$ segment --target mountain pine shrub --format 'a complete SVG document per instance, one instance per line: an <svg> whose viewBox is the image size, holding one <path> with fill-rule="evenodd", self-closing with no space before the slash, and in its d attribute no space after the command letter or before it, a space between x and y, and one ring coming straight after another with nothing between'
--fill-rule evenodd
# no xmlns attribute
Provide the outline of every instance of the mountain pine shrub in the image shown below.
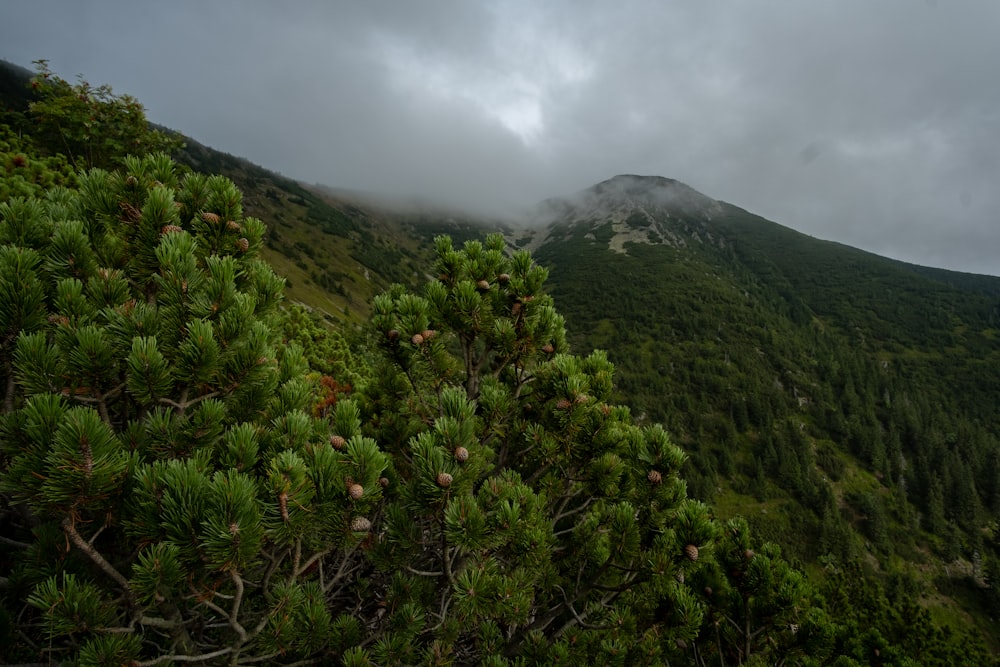
<svg viewBox="0 0 1000 667"><path fill-rule="evenodd" d="M8 635L17 640L0 651L9 660L32 657L89 664L233 664L290 661L340 649L351 615L338 616L327 599L353 579L350 556L367 537L383 491L378 482L388 462L373 441L361 435L357 407L349 401L338 403L335 423L313 419L303 351L296 345L278 346L272 330L283 283L258 256L264 225L243 214L240 193L228 178L190 174L181 177L169 157L126 158L120 171L93 170L79 175L79 192L53 187L41 198L16 198L0 205L0 362L3 368L2 463L3 588ZM334 429L347 443L338 450L328 444Z"/></svg>
<svg viewBox="0 0 1000 667"><path fill-rule="evenodd" d="M717 529L706 506L688 499L680 469L686 457L660 426L637 427L626 408L609 403L614 369L602 352L580 357L568 353L563 321L542 289L547 273L523 250L508 256L501 235L455 247L447 236L436 239L435 277L419 295L397 286L375 299L371 326L381 357L363 399L369 430L391 457L379 540L371 549L372 578L383 583L358 609L368 626L380 627L377 641L363 652L377 664L444 662L501 664L518 657L532 664L575 660L645 665L661 659L678 642L696 637L704 609L684 579L698 570L711 550Z"/></svg>

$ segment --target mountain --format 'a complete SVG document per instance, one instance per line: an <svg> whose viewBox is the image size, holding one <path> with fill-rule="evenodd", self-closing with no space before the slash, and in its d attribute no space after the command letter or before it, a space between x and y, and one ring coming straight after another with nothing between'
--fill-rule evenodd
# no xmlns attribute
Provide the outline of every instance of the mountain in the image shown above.
<svg viewBox="0 0 1000 667"><path fill-rule="evenodd" d="M997 518L1000 514L1000 429L1000 342L997 331L1000 279L914 266L801 234L732 205L712 199L668 178L619 175L567 198L545 201L538 214L549 219L545 229L518 237L551 272L550 287L576 347L606 349L617 367L620 398L645 420L665 423L693 457L687 476L692 494L712 503L720 516L747 515L757 531L780 543L802 564L864 559L877 579L906 582L943 619L985 625L990 588L982 564L997 559Z"/></svg>
<svg viewBox="0 0 1000 667"><path fill-rule="evenodd" d="M263 255L288 282L287 299L305 304L351 336L366 322L372 297L394 282L421 285L436 234L447 233L460 242L500 229L513 247L527 247L550 272L548 286L578 354L602 347L616 365L617 397L642 421L663 423L691 457L684 474L692 495L710 503L717 517L746 516L757 534L778 543L800 568L820 580L854 572L859 563L863 584L882 605L918 599L940 624L972 629L1000 653L990 619L1000 612L1000 411L1000 279L915 266L802 234L660 176L620 175L570 196L543 201L519 230L457 212L385 201L371 195L306 185L189 140L177 157L191 169L231 177L243 191L245 212L268 224ZM4 113L19 123L31 94L1 76Z"/></svg>

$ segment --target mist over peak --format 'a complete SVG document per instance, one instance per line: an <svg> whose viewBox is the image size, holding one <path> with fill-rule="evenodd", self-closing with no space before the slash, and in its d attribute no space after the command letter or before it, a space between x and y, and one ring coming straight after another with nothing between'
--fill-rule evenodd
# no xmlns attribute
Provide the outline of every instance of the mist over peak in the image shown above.
<svg viewBox="0 0 1000 667"><path fill-rule="evenodd" d="M677 180L660 176L646 176L630 174L622 174L597 184L582 192L605 199L629 200L639 204L650 204L660 207L672 207L684 210L701 209L718 205L717 201Z"/></svg>
<svg viewBox="0 0 1000 667"><path fill-rule="evenodd" d="M607 215L617 211L639 209L651 214L681 215L708 218L721 211L721 204L716 200L675 179L654 175L619 174L568 196L548 199L540 203L536 210L534 221L543 224L575 216L583 212Z"/></svg>

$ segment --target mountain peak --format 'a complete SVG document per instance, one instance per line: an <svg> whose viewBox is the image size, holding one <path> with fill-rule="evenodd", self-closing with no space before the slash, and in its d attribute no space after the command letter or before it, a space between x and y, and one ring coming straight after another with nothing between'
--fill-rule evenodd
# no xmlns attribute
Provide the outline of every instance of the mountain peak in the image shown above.
<svg viewBox="0 0 1000 667"><path fill-rule="evenodd" d="M684 186L684 184L674 179L656 175L620 174L592 186L592 189L623 188L634 189L646 189L660 187L669 187L679 185Z"/></svg>
<svg viewBox="0 0 1000 667"><path fill-rule="evenodd" d="M679 209L686 213L696 213L706 209L718 208L718 202L679 181L661 176L648 175L621 174L599 183L578 194L622 203L626 202L641 205Z"/></svg>
<svg viewBox="0 0 1000 667"><path fill-rule="evenodd" d="M655 175L620 174L566 197L550 199L541 204L539 217L552 219L563 218L574 212L609 212L614 210L637 209L669 215L709 219L721 209L719 202L676 180Z"/></svg>
<svg viewBox="0 0 1000 667"><path fill-rule="evenodd" d="M660 176L647 176L631 174L620 174L583 190L569 197L546 200L539 206L535 221L547 224L547 232L534 243L540 244L557 229L581 228L596 239L598 228L607 227L612 235L607 242L610 250L625 252L627 243L663 244L679 247L687 246L690 241L723 244L707 225L723 210L719 202L676 180Z"/></svg>

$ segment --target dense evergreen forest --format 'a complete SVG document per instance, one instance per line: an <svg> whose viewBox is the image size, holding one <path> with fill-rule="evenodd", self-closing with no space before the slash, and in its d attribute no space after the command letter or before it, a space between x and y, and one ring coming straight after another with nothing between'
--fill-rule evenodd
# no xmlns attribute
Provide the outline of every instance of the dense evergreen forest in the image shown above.
<svg viewBox="0 0 1000 667"><path fill-rule="evenodd" d="M997 529L1000 495L996 319L1000 280L920 269L808 238L725 204L713 211L711 226L693 209L625 218L626 224L675 243L629 243L610 253L616 225L570 206L532 253L496 234L430 219L398 218L303 187L149 125L139 102L100 86L64 81L41 64L35 75L7 67L0 82L0 357L5 383L0 430L0 661L27 664L542 664L841 665L995 664L999 647L989 618L1000 612Z"/></svg>

